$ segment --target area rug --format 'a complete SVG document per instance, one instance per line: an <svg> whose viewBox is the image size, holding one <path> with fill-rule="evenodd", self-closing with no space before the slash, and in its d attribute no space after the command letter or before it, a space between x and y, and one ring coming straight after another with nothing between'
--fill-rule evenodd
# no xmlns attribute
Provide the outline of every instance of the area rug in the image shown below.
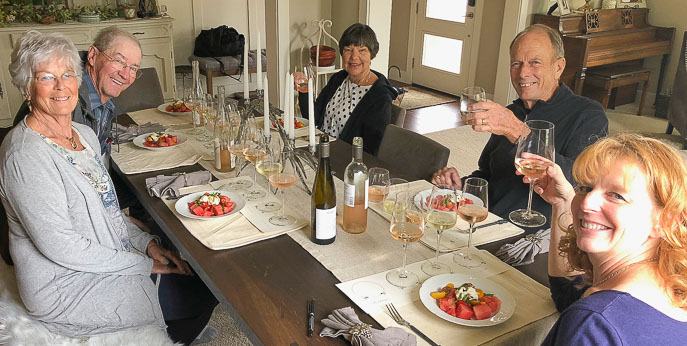
<svg viewBox="0 0 687 346"><path fill-rule="evenodd" d="M411 86L405 86L404 88L407 92L398 97L401 99L399 106L407 110L409 110L431 106L453 102L458 100L458 98L448 96L435 92Z"/></svg>

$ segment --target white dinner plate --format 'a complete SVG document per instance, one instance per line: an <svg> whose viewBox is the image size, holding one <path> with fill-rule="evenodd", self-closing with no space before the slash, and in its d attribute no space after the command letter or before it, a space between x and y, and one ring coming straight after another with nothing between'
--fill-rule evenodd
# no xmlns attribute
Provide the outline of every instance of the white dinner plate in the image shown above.
<svg viewBox="0 0 687 346"><path fill-rule="evenodd" d="M236 193L219 190L211 190L209 191L203 191L190 194L179 199L175 204L175 210L181 215L185 217L201 220L215 219L225 217L237 213L246 205L246 201L243 197ZM237 203L233 211L219 216L214 216L204 217L195 215L191 213L189 208L188 203L198 200L205 192L213 193L218 192L222 195L229 197L231 201Z"/></svg>
<svg viewBox="0 0 687 346"><path fill-rule="evenodd" d="M173 146L163 147L148 147L144 145L146 137L147 137L154 132L143 134L138 136L133 139L133 144L141 148L152 150L166 150L174 148L182 144L187 140L186 136L182 133L169 131L163 131L168 134L177 136L177 144Z"/></svg>
<svg viewBox="0 0 687 346"><path fill-rule="evenodd" d="M414 197L414 202L415 206L421 210L426 210L423 206L423 202L425 202L428 196L430 196L432 192L432 188L418 192ZM473 201L475 205L483 206L483 202L480 199L473 195L465 192L464 196ZM447 193L452 192L449 190L442 190L442 192ZM458 196L461 197L461 192L457 191Z"/></svg>
<svg viewBox="0 0 687 346"><path fill-rule="evenodd" d="M512 295L506 289L490 280L483 278L476 278L469 275L461 274L442 274L427 279L422 285L419 290L420 300L430 312L447 321L461 325L476 327L486 327L499 324L509 319L515 311L516 303ZM475 288L482 289L485 293L495 295L502 303L500 309L491 318L483 320L466 320L452 316L440 309L438 301L430 296L431 292L439 291L449 283L453 283L457 287L465 283L472 283Z"/></svg>
<svg viewBox="0 0 687 346"><path fill-rule="evenodd" d="M297 120L303 123L305 127L299 129L301 129L306 128L309 126L309 122L308 119L300 117L295 117L295 120ZM272 128L277 128L274 126L272 126ZM298 129L296 129L296 130L300 130Z"/></svg>
<svg viewBox="0 0 687 346"><path fill-rule="evenodd" d="M170 105L175 102L169 102L162 104L156 108L158 109L158 110L164 113L172 115L180 115L191 114L191 111L183 112L171 112L166 110L166 107Z"/></svg>

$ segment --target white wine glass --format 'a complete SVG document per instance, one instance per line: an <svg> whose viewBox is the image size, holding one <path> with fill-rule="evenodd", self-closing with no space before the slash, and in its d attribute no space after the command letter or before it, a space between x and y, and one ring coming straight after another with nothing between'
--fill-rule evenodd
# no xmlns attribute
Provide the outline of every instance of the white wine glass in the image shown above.
<svg viewBox="0 0 687 346"><path fill-rule="evenodd" d="M202 141L207 143L203 146L206 148L214 148L214 144L212 141L215 136L215 127L218 111L219 102L211 94L206 95L206 100L205 111L203 112L204 126L204 134L197 140Z"/></svg>
<svg viewBox="0 0 687 346"><path fill-rule="evenodd" d="M403 288L414 286L419 284L419 279L418 275L407 270L406 267L407 248L409 243L419 241L424 232L424 220L422 211L415 206L410 199L409 192L405 191L396 195L394 207L390 224L390 232L393 238L401 242L403 246L403 258L402 267L388 272L386 276L387 281L395 286Z"/></svg>
<svg viewBox="0 0 687 346"><path fill-rule="evenodd" d="M482 112L485 110L469 110L469 107L473 104L486 100L486 93L484 89L480 87L476 86L467 87L462 90L461 95L460 111L464 115L469 113Z"/></svg>
<svg viewBox="0 0 687 346"><path fill-rule="evenodd" d="M395 203L395 199L397 194L401 192L409 192L409 184L407 180L399 178L391 178L390 183L389 192L383 202L383 210L389 214L392 214Z"/></svg>
<svg viewBox="0 0 687 346"><path fill-rule="evenodd" d="M452 273L451 267L445 263L439 262L438 258L440 251L440 242L443 231L454 227L457 221L456 206L457 196L454 188L447 185L434 186L428 200L423 202L425 206L425 221L427 225L436 230L437 234L437 241L434 260L425 261L421 266L422 271L431 276L448 273Z"/></svg>
<svg viewBox="0 0 687 346"><path fill-rule="evenodd" d="M488 183L485 179L472 177L465 180L461 194L461 199L457 211L461 218L469 223L468 240L467 247L454 255L454 261L461 266L469 268L473 268L481 266L484 262L482 258L478 255L471 253L472 243L472 238L475 223L484 221L488 215ZM466 202L467 198L472 202Z"/></svg>
<svg viewBox="0 0 687 346"><path fill-rule="evenodd" d="M256 162L256 171L267 179L274 175L277 175L282 172L283 168L282 152L280 151L268 150L263 159ZM257 205L256 209L263 212L276 212L282 207L277 203L268 200L263 203Z"/></svg>
<svg viewBox="0 0 687 346"><path fill-rule="evenodd" d="M525 122L522 134L519 139L515 158L515 166L518 171L530 179L527 209L520 209L513 211L509 214L510 221L517 225L525 227L538 227L546 224L546 216L539 212L532 210L532 203L533 187L535 182L546 174L546 169L554 164L555 160L554 131L554 124L550 122L542 120L530 120Z"/></svg>
<svg viewBox="0 0 687 346"><path fill-rule="evenodd" d="M294 217L286 214L285 209L284 189L285 189L296 183L296 176L293 165L291 162L292 151L285 150L277 154L280 158L282 171L269 175L269 180L270 184L280 190L280 193L282 198L281 213L270 218L269 222L278 226L284 226L292 224L296 221Z"/></svg>
<svg viewBox="0 0 687 346"><path fill-rule="evenodd" d="M382 168L375 167L368 170L369 177L369 181L368 198L369 202L378 203L383 202L389 192L390 181L389 170Z"/></svg>

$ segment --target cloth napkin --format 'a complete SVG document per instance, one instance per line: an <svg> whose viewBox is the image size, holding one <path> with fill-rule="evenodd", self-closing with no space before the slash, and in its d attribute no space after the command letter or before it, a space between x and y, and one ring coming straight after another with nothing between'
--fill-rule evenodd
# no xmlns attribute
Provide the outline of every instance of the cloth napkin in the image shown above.
<svg viewBox="0 0 687 346"><path fill-rule="evenodd" d="M179 189L186 186L203 185L208 184L211 180L212 176L210 172L206 170L204 171L198 171L190 173L178 174L171 176L160 175L146 179L146 186L148 191L151 196L160 197L167 195L174 197L179 197Z"/></svg>
<svg viewBox="0 0 687 346"><path fill-rule="evenodd" d="M381 330L375 329L366 324L361 322L352 307L346 307L340 309L334 310L326 319L320 320L326 327L320 332L319 336L337 337L341 335L355 346L377 346L416 345L417 341L415 335L408 333L401 328L391 327Z"/></svg>
<svg viewBox="0 0 687 346"><path fill-rule="evenodd" d="M152 123L148 122L148 123L138 126L126 127L117 123L113 123L114 128L112 129L112 133L116 134L115 143L123 143L131 141L136 137L141 134L153 132L161 132L165 130L165 129L161 124L157 123Z"/></svg>
<svg viewBox="0 0 687 346"><path fill-rule="evenodd" d="M541 230L534 234L529 234L519 240L514 244L505 244L496 252L496 256L504 262L512 266L517 266L529 264L533 262L536 255L541 253L545 253L549 251L550 241L550 236L551 228Z"/></svg>

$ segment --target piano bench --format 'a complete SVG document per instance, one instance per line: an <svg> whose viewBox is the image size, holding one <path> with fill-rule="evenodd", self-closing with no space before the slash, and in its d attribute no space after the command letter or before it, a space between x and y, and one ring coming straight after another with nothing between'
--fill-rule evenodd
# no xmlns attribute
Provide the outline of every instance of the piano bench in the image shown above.
<svg viewBox="0 0 687 346"><path fill-rule="evenodd" d="M637 115L641 115L645 103L645 99L647 92L648 83L651 77L651 71L640 66L611 66L588 70L585 79L585 85L590 85L604 89L604 94L601 102L604 109L607 109L608 105L613 89L624 86L632 85L643 81L643 87L638 110Z"/></svg>

